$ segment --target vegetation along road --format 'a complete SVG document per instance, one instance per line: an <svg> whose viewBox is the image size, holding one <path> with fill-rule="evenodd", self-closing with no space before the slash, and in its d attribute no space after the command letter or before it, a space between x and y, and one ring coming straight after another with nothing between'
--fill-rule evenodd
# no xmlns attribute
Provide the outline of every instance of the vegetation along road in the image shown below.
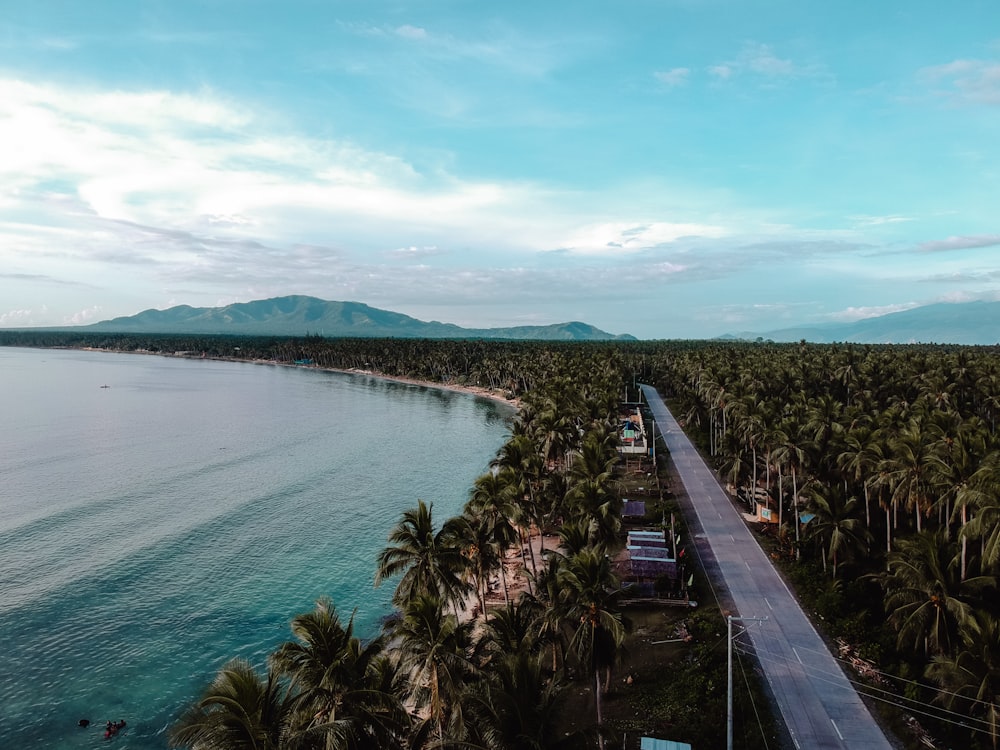
<svg viewBox="0 0 1000 750"><path fill-rule="evenodd" d="M825 748L890 749L891 745L762 549L756 542L740 514L652 386L642 386L644 394L710 546L739 617L767 617L766 622L745 622L748 635L792 739L800 750Z"/></svg>

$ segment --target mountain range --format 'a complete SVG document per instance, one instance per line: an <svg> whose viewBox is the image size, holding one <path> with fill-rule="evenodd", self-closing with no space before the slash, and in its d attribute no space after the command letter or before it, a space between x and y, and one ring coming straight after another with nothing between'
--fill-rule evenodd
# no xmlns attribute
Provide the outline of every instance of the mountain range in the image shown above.
<svg viewBox="0 0 1000 750"><path fill-rule="evenodd" d="M937 303L852 322L792 327L760 333L743 333L722 337L752 340L760 338L777 342L791 342L803 340L818 343L849 342L862 343L943 343L973 345L994 345L1000 342L1000 302L975 301L964 303Z"/></svg>
<svg viewBox="0 0 1000 750"><path fill-rule="evenodd" d="M335 337L458 339L496 339L590 341L609 340L635 340L633 336L611 334L581 322L570 322L543 326L473 329L436 321L426 322L398 313L372 307L362 303L329 301L307 296L293 295L211 308L199 308L183 305L163 310L150 309L131 316L116 318L78 328L86 331L131 333L219 334L302 336L308 334Z"/></svg>

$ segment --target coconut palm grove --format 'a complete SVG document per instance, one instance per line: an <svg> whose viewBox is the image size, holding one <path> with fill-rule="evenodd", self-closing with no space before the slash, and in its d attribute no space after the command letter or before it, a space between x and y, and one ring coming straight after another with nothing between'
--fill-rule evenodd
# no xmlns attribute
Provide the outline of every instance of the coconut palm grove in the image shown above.
<svg viewBox="0 0 1000 750"><path fill-rule="evenodd" d="M290 624L289 638L260 665L236 659L205 679L205 692L170 728L170 743L177 748L484 748L639 747L640 735L670 738L699 748L722 747L726 720L726 643L724 617L711 593L711 575L693 560L683 597L701 602L698 608L666 607L684 641L652 675L627 666L662 657L638 638L643 605L612 564L626 542L621 500L631 491L628 461L619 453L621 404L638 401L637 383L654 384L748 519L760 541L890 736L902 747L995 748L1000 737L1000 436L1000 348L937 345L829 345L686 341L577 343L114 335L34 331L0 333L0 343L23 346L86 346L124 351L173 352L370 372L440 384L481 387L518 401L509 439L471 488L461 516L440 518L431 498L406 498L374 572L376 585L393 587L396 612L376 635L354 631L351 602L310 601ZM739 747L787 747L750 653L741 655L736 702ZM655 472L660 491L650 496L644 524L688 534L665 450L657 450ZM520 561L520 587L503 563L513 557ZM544 554L528 542L544 536L556 541Z"/></svg>

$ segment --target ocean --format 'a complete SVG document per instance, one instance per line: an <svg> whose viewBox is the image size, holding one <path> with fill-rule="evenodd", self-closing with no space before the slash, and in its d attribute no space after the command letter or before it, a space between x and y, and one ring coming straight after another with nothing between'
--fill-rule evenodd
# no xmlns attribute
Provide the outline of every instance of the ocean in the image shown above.
<svg viewBox="0 0 1000 750"><path fill-rule="evenodd" d="M358 635L372 635L391 610L392 584L373 588L375 560L393 523L420 498L432 502L438 524L461 510L471 487L508 436L513 409L488 399L364 376L268 365L68 350L0 349L0 748L107 748L102 729L107 720L126 719L129 729L111 741L117 748L166 748L166 730L230 657L242 656L261 666L274 646L290 638L290 618L311 609L319 596L330 595L345 619L354 611Z"/></svg>

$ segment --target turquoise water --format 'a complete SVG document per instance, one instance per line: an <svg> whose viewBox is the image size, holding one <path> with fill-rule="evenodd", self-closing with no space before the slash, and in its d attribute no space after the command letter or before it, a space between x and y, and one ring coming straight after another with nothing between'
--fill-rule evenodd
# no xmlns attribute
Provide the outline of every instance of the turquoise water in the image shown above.
<svg viewBox="0 0 1000 750"><path fill-rule="evenodd" d="M372 633L390 609L391 585L373 589L374 561L399 513L420 498L433 502L438 522L460 510L473 483L506 438L512 409L485 399L365 377L273 366L90 352L0 348L0 748L108 748L100 727L108 720L127 719L128 731L111 741L116 748L165 748L167 727L229 657L244 656L261 665L274 646L289 637L288 621L326 593L346 615L356 607L359 633ZM95 727L78 729L78 719L89 718Z"/></svg>

